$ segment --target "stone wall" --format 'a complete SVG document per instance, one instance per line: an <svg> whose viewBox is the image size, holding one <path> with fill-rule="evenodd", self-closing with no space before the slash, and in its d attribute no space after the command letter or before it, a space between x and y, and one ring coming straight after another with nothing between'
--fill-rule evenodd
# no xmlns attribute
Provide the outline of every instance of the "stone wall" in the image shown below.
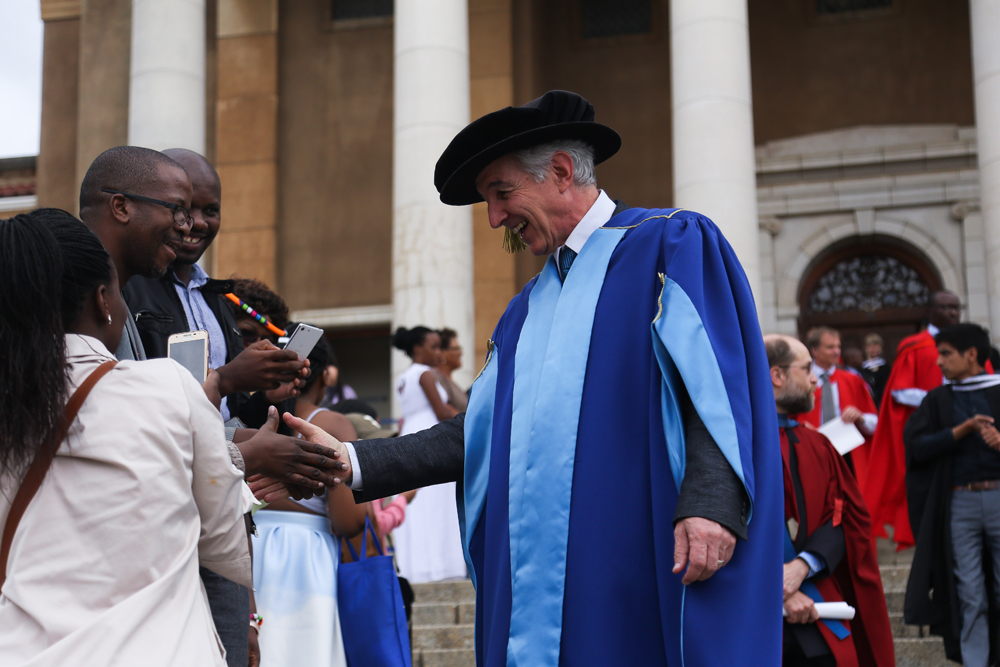
<svg viewBox="0 0 1000 667"><path fill-rule="evenodd" d="M869 128L823 134L770 144L758 148L758 196L761 220L763 290L758 301L763 330L796 335L801 284L818 258L831 246L848 238L876 235L898 240L931 263L945 288L955 292L969 306L964 318L989 326L986 303L982 222L977 206L979 193L978 174L975 168L975 138L973 129L946 126L877 129Z"/></svg>

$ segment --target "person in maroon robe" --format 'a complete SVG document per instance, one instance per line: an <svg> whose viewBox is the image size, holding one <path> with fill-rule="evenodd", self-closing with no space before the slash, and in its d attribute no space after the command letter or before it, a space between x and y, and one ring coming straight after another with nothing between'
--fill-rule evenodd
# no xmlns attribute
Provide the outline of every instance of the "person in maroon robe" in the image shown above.
<svg viewBox="0 0 1000 667"><path fill-rule="evenodd" d="M815 399L816 378L808 349L799 341L789 336L773 335L764 337L779 420L785 491L786 564L784 570L784 601L785 621L783 664L787 667L806 665L829 667L892 667L895 663L892 634L868 514L857 483L845 461L825 436L790 419L789 415L811 412ZM821 620L815 604L819 602L845 601L857 611L851 621Z"/></svg>

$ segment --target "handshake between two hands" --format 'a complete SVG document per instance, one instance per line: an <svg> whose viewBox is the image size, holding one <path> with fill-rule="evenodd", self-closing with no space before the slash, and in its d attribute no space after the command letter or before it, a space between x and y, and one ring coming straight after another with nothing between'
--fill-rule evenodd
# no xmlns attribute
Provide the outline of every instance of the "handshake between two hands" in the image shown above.
<svg viewBox="0 0 1000 667"><path fill-rule="evenodd" d="M278 415L273 405L269 410L267 423L250 439L239 444L249 474L247 481L257 499L266 502L288 497L299 499L311 497L323 488L351 482L353 474L347 449L344 444L323 430L289 413L284 414L285 424L302 435L302 440L277 435ZM737 539L728 529L713 521L698 517L689 517L678 521L674 529L675 541L674 574L684 573L681 581L686 585L708 579L732 559Z"/></svg>
<svg viewBox="0 0 1000 667"><path fill-rule="evenodd" d="M284 414L284 421L290 428L303 435L302 440L277 434L278 418L277 409L273 406L269 408L267 422L248 439L240 441L239 433L253 433L238 431L236 441L246 464L247 481L257 499L266 502L288 497L298 499L309 498L325 488L351 482L352 474L349 456L345 445L321 429L289 413Z"/></svg>

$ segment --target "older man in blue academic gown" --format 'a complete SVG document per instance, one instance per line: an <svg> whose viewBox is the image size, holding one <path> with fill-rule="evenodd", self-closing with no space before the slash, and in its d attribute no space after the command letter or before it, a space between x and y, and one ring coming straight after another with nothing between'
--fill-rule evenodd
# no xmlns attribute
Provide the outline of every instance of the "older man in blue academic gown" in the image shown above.
<svg viewBox="0 0 1000 667"><path fill-rule="evenodd" d="M477 590L476 649L478 664L490 667L578 665L780 665L783 495L781 461L768 367L749 284L732 248L709 219L687 210L627 208L596 188L593 166L616 153L622 142L615 131L594 121L594 108L577 94L554 90L522 107L509 107L477 119L456 136L436 165L435 183L445 204L467 205L486 200L492 228L505 227L505 246L550 256L542 271L511 302L496 328L484 368L473 385L467 414L403 439L347 443L348 482L362 500L451 480L459 481L459 512L470 573ZM296 422L312 439L324 439L322 432Z"/></svg>

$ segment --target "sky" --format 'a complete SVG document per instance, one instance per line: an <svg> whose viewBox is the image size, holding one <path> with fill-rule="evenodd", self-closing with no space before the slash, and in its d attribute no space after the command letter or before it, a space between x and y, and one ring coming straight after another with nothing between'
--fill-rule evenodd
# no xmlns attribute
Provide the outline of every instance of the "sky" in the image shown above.
<svg viewBox="0 0 1000 667"><path fill-rule="evenodd" d="M0 20L0 91L3 101L0 105L0 158L37 155L39 151L41 104L42 59L42 43L43 23L40 16L40 0L3 0L2 20Z"/></svg>

